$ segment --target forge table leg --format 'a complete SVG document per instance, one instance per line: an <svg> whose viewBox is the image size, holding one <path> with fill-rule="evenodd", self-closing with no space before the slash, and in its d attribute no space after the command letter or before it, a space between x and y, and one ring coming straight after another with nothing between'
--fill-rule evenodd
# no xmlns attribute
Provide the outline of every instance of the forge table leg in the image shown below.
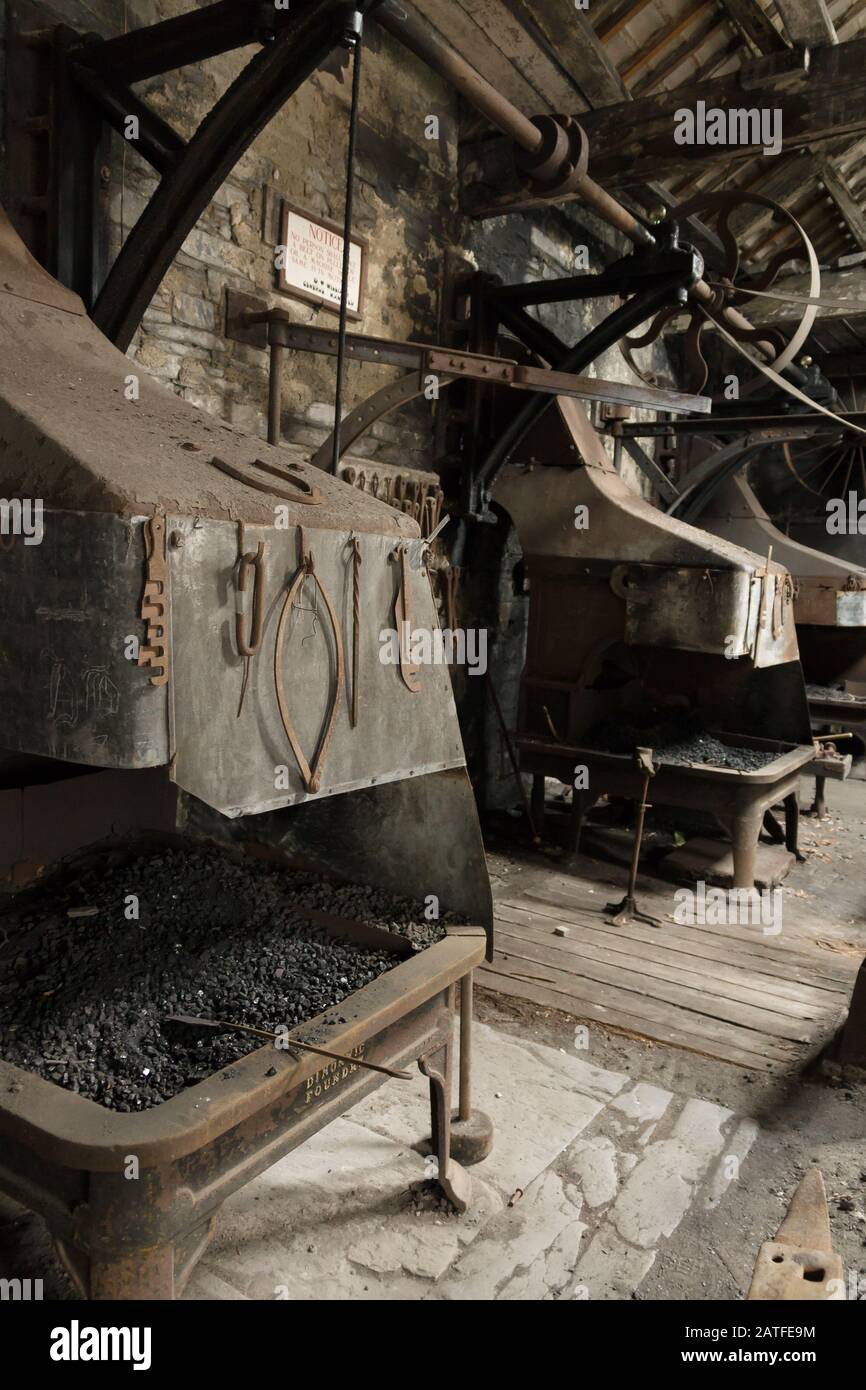
<svg viewBox="0 0 866 1390"><path fill-rule="evenodd" d="M438 1183L444 1194L458 1211L463 1212L468 1208L471 1189L471 1179L459 1163L451 1157L451 1043L436 1052L418 1060L421 1073L430 1081L431 1125L433 1148L438 1160Z"/></svg>
<svg viewBox="0 0 866 1390"><path fill-rule="evenodd" d="M566 849L569 856L575 856L579 853L581 836L582 831L587 812L590 808L590 800L586 794L574 788L572 799L568 828L566 834Z"/></svg>
<svg viewBox="0 0 866 1390"><path fill-rule="evenodd" d="M826 814L826 807L825 792L826 778L822 776L816 776L815 781L815 794L813 803L810 809L810 814L818 818L823 818Z"/></svg>
<svg viewBox="0 0 866 1390"><path fill-rule="evenodd" d="M799 821L799 804L798 793L794 791L784 798L785 823L785 838L786 848L794 855L798 862L804 862L804 856L800 853L798 843Z"/></svg>
<svg viewBox="0 0 866 1390"><path fill-rule="evenodd" d="M87 1260L65 1248L64 1242L56 1240L55 1244L64 1263L77 1282L85 1282L84 1292L91 1301L126 1301L130 1300L169 1301L175 1299L175 1253L173 1244L169 1243L145 1250L115 1255L95 1253Z"/></svg>
<svg viewBox="0 0 866 1390"><path fill-rule="evenodd" d="M452 1113L450 1150L451 1156L463 1164L470 1165L480 1162L491 1152L493 1141L493 1123L486 1114L472 1108L471 1090L473 1012L473 972L469 972L460 980L460 1042L459 1065L459 1096L458 1109Z"/></svg>
<svg viewBox="0 0 866 1390"><path fill-rule="evenodd" d="M760 808L748 808L734 814L730 824L733 860L733 887L738 888L753 888L755 884L756 863L759 834L764 817Z"/></svg>

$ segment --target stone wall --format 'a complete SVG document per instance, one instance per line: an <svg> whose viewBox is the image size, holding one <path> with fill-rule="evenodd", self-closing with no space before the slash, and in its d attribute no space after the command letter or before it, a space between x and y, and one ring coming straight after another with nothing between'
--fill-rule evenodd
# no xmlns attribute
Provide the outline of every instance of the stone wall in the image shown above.
<svg viewBox="0 0 866 1390"><path fill-rule="evenodd" d="M431 341L438 337L443 266L448 249L468 254L483 268L513 280L574 273L574 245L589 245L592 269L627 249L624 241L574 206L474 224L461 217L457 205L459 103L454 91L374 24L367 24L356 167L355 230L370 241L366 310L358 331ZM248 151L197 223L153 299L129 353L191 402L255 434L266 432L267 353L224 338L225 289L244 289L286 309L297 322L333 326L337 315L275 291L274 252L279 236L273 211L281 195L310 212L342 222L349 95L348 69L337 58L305 83ZM137 87L146 100L186 138L257 50L250 48L156 78ZM285 374L284 436L302 445L318 446L333 423L334 362L328 358L290 353ZM156 185L153 171L135 152L134 143L114 136L106 175L112 260ZM74 27L107 35L189 11L190 0L48 0L45 12ZM431 406L423 403L380 421L354 450L388 462L427 468L433 464ZM574 341L599 314L600 305L546 306L539 314L566 339ZM349 408L388 379L387 368L348 363L344 408ZM596 373L632 379L616 349L595 365ZM430 115L439 118L438 138L428 138Z"/></svg>

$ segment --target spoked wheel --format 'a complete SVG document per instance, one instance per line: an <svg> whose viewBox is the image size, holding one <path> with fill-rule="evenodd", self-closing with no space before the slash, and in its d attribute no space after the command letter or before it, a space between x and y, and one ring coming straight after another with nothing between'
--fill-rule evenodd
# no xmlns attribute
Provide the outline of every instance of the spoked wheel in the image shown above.
<svg viewBox="0 0 866 1390"><path fill-rule="evenodd" d="M785 442L781 447L788 470L800 487L820 498L847 497L849 490L855 490L861 497L866 497L866 437L839 430L802 440ZM839 391L842 413L861 411L866 403L866 393L851 381L846 391Z"/></svg>

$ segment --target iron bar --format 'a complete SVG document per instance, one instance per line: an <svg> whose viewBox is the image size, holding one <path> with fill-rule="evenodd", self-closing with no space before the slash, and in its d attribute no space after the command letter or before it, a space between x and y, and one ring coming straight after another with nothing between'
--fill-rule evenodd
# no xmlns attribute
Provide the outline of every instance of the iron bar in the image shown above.
<svg viewBox="0 0 866 1390"><path fill-rule="evenodd" d="M263 22L264 8L257 0L220 0L218 2L92 45L80 57L80 61L95 71L112 74L126 82L135 82L210 58L273 36L275 29L288 24L298 11L309 5L310 0L292 0L291 13L271 7L267 25Z"/></svg>
<svg viewBox="0 0 866 1390"><path fill-rule="evenodd" d="M659 309L670 303L673 294L682 281L681 276L677 281L655 286L636 295L611 313L568 352L556 365L559 371L579 372L626 334L647 320ZM550 404L548 399L541 395L532 397L513 419L497 440L480 466L474 482L474 503L472 510L477 513L483 498L482 493L487 489L520 440Z"/></svg>
<svg viewBox="0 0 866 1390"><path fill-rule="evenodd" d="M186 149L186 142L169 123L164 120L123 83L114 81L106 74L97 73L82 63L73 61L71 67L74 80L98 105L104 117L116 132L127 139L127 121L131 116L137 118L139 134L128 143L162 175Z"/></svg>
<svg viewBox="0 0 866 1390"><path fill-rule="evenodd" d="M468 971L460 980L459 1086L458 1115L459 1121L468 1121L472 1118L471 1093L472 1028L473 1020L473 971Z"/></svg>
<svg viewBox="0 0 866 1390"><path fill-rule="evenodd" d="M617 432L624 437L636 438L661 436L668 433L717 435L751 433L764 430L766 442L770 443L786 438L792 430L808 429L816 434L838 434L841 426L847 423L866 428L866 412L846 412L833 421L818 413L798 412L769 415L717 416L715 404L712 417L686 416L665 422L650 421L617 422Z"/></svg>
<svg viewBox="0 0 866 1390"><path fill-rule="evenodd" d="M353 55L351 99L347 146L341 282L335 386L334 429L330 471L336 476L339 467L347 312L347 307L354 192L354 171L360 85L361 61L363 38L363 14L354 10L346 30L346 41L350 44Z"/></svg>
<svg viewBox="0 0 866 1390"><path fill-rule="evenodd" d="M286 350L280 343L271 341L270 346L270 359L268 389L268 442L273 445L279 445L281 436L282 390L282 374Z"/></svg>

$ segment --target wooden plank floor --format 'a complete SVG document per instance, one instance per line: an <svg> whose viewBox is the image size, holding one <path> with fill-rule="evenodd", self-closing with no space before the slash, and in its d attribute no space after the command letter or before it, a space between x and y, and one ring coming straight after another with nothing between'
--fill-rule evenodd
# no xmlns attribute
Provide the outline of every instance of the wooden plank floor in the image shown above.
<svg viewBox="0 0 866 1390"><path fill-rule="evenodd" d="M862 950L827 950L820 944L818 926L800 904L785 902L784 930L777 936L763 935L760 926L685 926L671 921L671 888L651 882L638 892L639 906L662 919L662 927L634 924L616 928L605 920L604 903L622 896L622 891L590 878L549 870L528 874L496 900L496 950L493 962L477 972L480 985L597 1023L764 1072L797 1070L833 1034L849 1001ZM568 935L556 935L556 927L566 927Z"/></svg>

